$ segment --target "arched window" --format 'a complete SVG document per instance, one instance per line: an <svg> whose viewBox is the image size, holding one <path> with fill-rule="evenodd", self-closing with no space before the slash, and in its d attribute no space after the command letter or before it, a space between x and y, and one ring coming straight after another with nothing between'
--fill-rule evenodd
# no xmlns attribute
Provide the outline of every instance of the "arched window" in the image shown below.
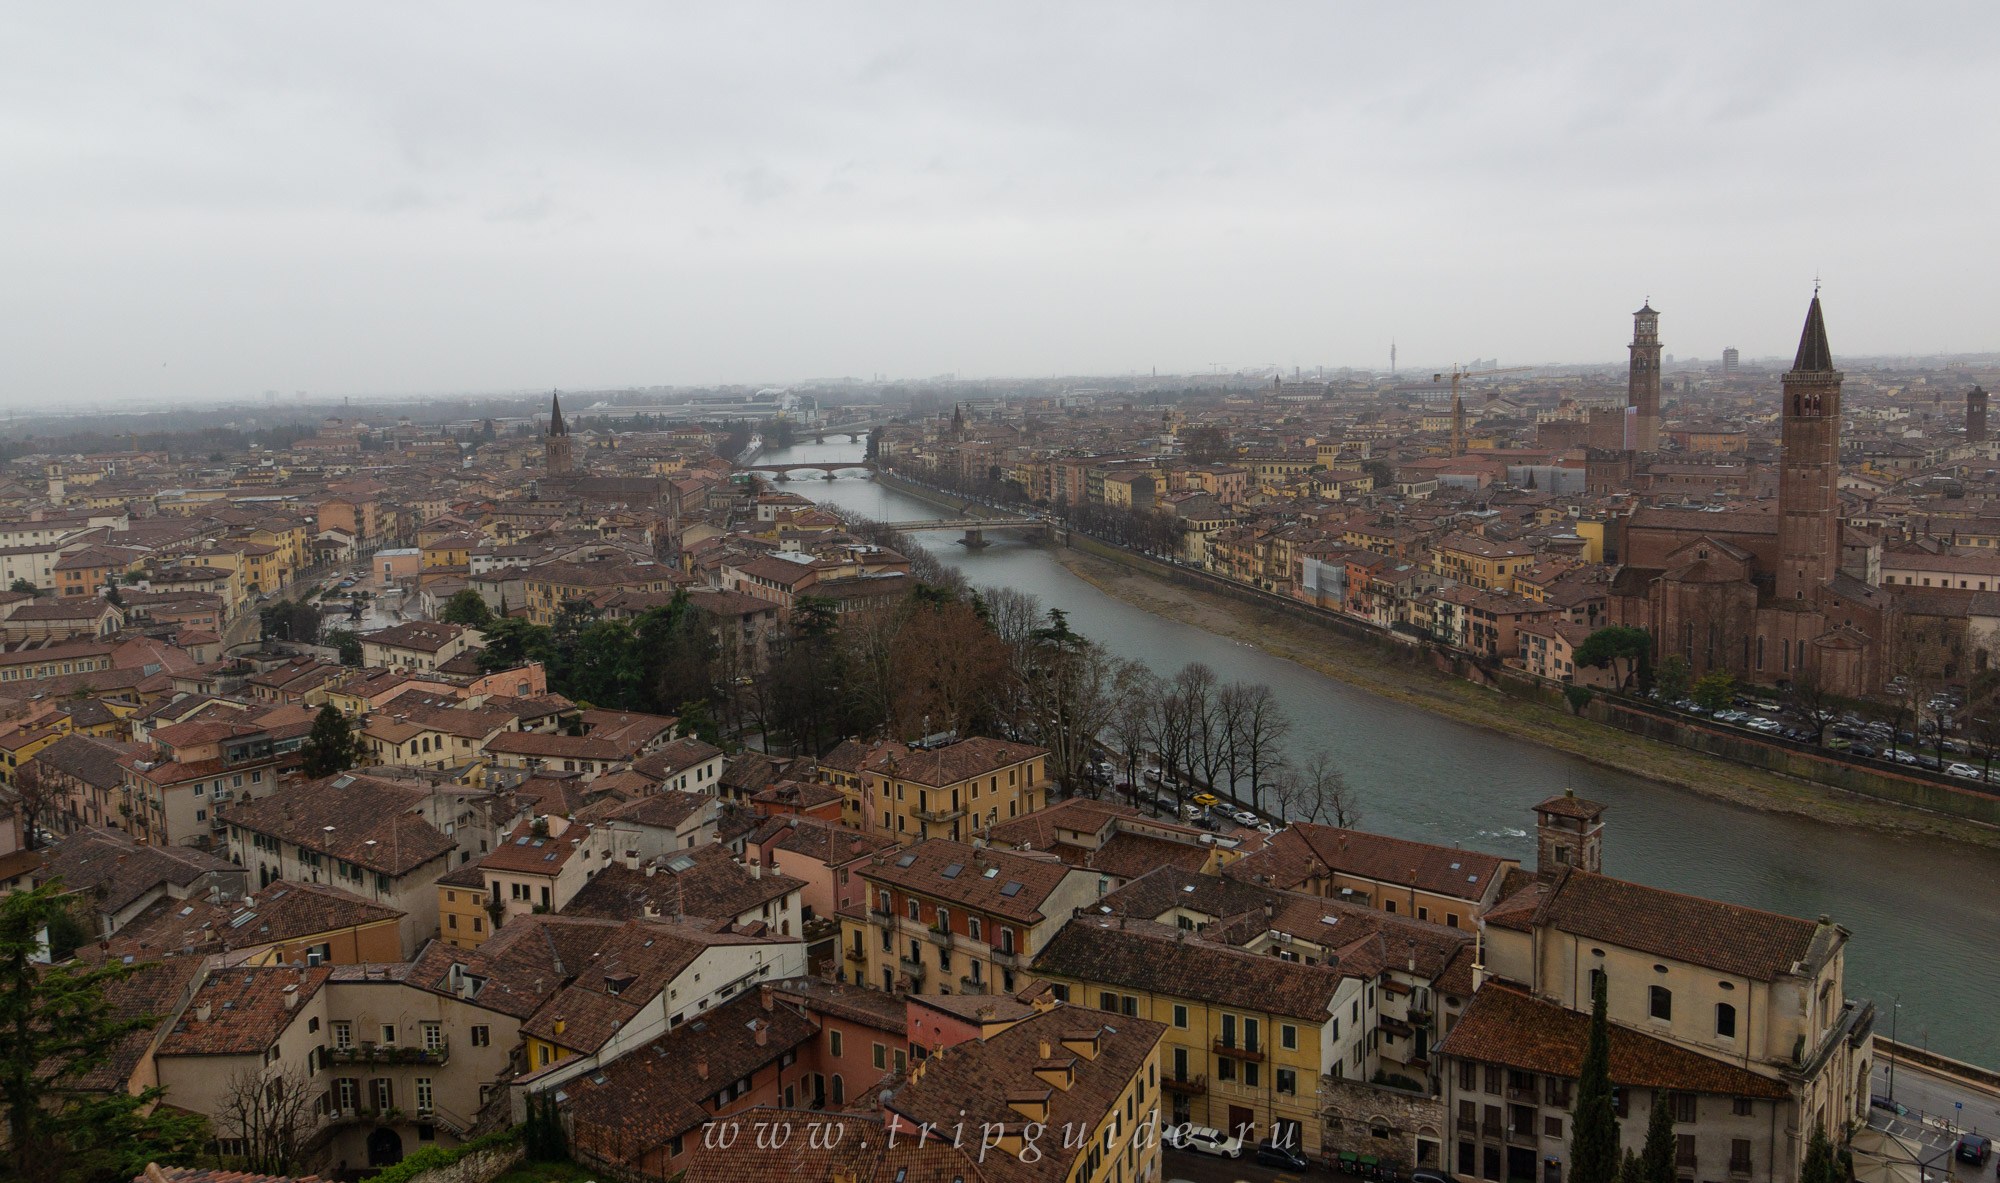
<svg viewBox="0 0 2000 1183"><path fill-rule="evenodd" d="M834 1105L839 1106L844 1104L844 1083L840 1074L834 1074L831 1078L831 1100Z"/></svg>
<svg viewBox="0 0 2000 1183"><path fill-rule="evenodd" d="M1672 1020L1672 995L1670 989L1656 985L1649 988L1649 1013L1652 1018L1667 1021Z"/></svg>
<svg viewBox="0 0 2000 1183"><path fill-rule="evenodd" d="M1718 1003L1715 1008L1716 1022L1716 1033L1719 1037L1733 1039L1736 1035L1736 1011L1732 1004L1724 1003Z"/></svg>

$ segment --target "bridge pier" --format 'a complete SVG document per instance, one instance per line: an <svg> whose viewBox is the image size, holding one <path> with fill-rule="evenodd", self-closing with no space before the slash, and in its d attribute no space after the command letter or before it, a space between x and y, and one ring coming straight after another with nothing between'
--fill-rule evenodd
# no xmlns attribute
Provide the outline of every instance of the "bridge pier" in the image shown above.
<svg viewBox="0 0 2000 1183"><path fill-rule="evenodd" d="M970 550L980 550L990 545L984 538L982 529L976 528L967 528L963 537L958 540L959 544Z"/></svg>

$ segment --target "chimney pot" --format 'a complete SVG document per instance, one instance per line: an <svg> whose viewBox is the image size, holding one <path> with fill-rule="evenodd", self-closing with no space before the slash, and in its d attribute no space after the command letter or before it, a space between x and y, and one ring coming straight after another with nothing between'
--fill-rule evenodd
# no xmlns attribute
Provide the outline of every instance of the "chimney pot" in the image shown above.
<svg viewBox="0 0 2000 1183"><path fill-rule="evenodd" d="M769 1022L759 1021L756 1026L755 1041L757 1046L767 1046L768 1040Z"/></svg>
<svg viewBox="0 0 2000 1183"><path fill-rule="evenodd" d="M696 1072L699 1079L705 1080L709 1078L709 1065L707 1059L697 1060L696 1068Z"/></svg>

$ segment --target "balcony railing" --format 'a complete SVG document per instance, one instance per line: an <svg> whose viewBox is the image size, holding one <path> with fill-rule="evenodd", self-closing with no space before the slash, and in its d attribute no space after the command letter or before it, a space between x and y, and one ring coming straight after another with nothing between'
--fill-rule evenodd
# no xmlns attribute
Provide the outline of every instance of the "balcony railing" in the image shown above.
<svg viewBox="0 0 2000 1183"><path fill-rule="evenodd" d="M449 1048L447 1039L434 1047L420 1046L380 1046L368 1043L343 1048L331 1046L325 1050L325 1055L332 1064L351 1064L390 1065L401 1064L424 1065L443 1065L448 1062Z"/></svg>
<svg viewBox="0 0 2000 1183"><path fill-rule="evenodd" d="M1532 1106L1538 1104L1540 1100L1540 1095L1537 1089L1530 1087L1522 1088L1510 1087L1505 1090L1505 1097L1510 1101Z"/></svg>
<svg viewBox="0 0 2000 1183"><path fill-rule="evenodd" d="M987 992L988 985L985 981L961 976L959 983L961 994L980 995Z"/></svg>
<svg viewBox="0 0 2000 1183"><path fill-rule="evenodd" d="M1207 1093L1207 1081L1205 1075L1195 1075L1184 1079L1169 1077L1163 1079L1162 1084L1167 1091L1192 1095L1198 1095Z"/></svg>
<svg viewBox="0 0 2000 1183"><path fill-rule="evenodd" d="M966 810L960 806L941 809L917 809L913 811L916 817L923 821L935 823L945 823L964 817Z"/></svg>
<svg viewBox="0 0 2000 1183"><path fill-rule="evenodd" d="M902 972L910 978L913 982L922 980L926 972L924 964L920 961L914 961L907 958L899 959L899 966Z"/></svg>
<svg viewBox="0 0 2000 1183"><path fill-rule="evenodd" d="M1232 1041L1226 1041L1219 1038L1213 1041L1213 1048L1216 1053L1247 1060L1262 1061L1265 1054L1256 1046L1238 1046Z"/></svg>
<svg viewBox="0 0 2000 1183"><path fill-rule="evenodd" d="M845 950L845 960L854 963L865 965L869 959L866 949L850 947Z"/></svg>
<svg viewBox="0 0 2000 1183"><path fill-rule="evenodd" d="M1526 1127L1510 1127L1507 1133L1506 1141L1511 1145L1532 1147L1540 1145L1537 1130L1531 1125Z"/></svg>
<svg viewBox="0 0 2000 1183"><path fill-rule="evenodd" d="M871 905L868 909L868 916L873 921L888 924L893 923L896 918L895 914L887 909Z"/></svg>
<svg viewBox="0 0 2000 1183"><path fill-rule="evenodd" d="M1002 968L1019 968L1020 961L1017 953L995 947L990 950L990 959L994 966Z"/></svg>
<svg viewBox="0 0 2000 1183"><path fill-rule="evenodd" d="M949 947L952 943L952 935L951 930L932 925L926 927L923 935L926 940L943 947Z"/></svg>

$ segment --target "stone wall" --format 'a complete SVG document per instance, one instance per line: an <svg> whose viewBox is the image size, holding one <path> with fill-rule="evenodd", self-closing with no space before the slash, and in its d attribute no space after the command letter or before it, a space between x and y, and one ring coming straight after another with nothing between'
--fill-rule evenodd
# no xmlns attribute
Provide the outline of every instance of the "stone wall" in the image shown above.
<svg viewBox="0 0 2000 1183"><path fill-rule="evenodd" d="M1413 1092L1344 1079L1322 1078L1320 1089L1323 1119L1322 1140L1323 1155L1336 1155L1342 1152L1374 1156L1397 1165L1406 1176L1416 1166L1443 1167L1445 1118L1442 1100Z"/></svg>
<svg viewBox="0 0 2000 1183"><path fill-rule="evenodd" d="M511 1144L488 1147L470 1152L449 1163L418 1172L410 1177L405 1183L486 1183L511 1169L525 1158L526 1150L519 1140Z"/></svg>

